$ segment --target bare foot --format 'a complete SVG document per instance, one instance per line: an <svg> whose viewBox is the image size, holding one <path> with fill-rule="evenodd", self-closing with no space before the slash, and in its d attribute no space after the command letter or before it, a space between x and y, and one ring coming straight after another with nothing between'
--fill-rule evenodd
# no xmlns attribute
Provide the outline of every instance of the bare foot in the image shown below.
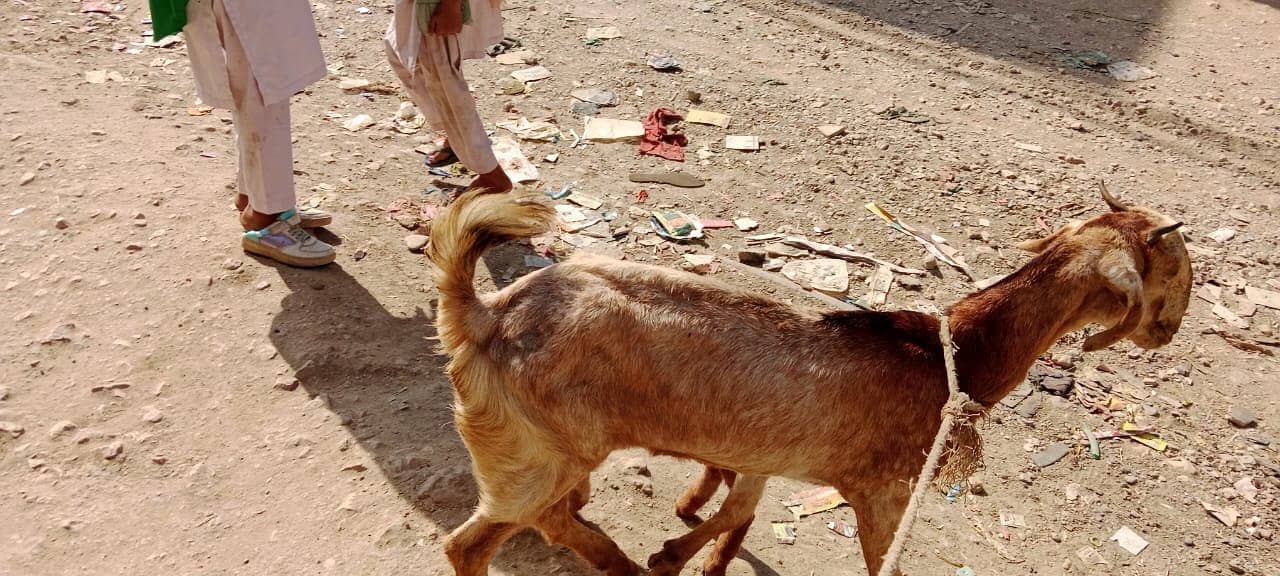
<svg viewBox="0 0 1280 576"><path fill-rule="evenodd" d="M478 176L468 187L468 190L485 190L491 193L504 193L513 190L513 184L500 166L492 171Z"/></svg>

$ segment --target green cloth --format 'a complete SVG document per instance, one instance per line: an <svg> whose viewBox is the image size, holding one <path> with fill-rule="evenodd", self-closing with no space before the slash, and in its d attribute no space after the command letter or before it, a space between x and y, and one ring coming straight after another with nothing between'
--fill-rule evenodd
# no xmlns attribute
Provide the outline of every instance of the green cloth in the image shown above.
<svg viewBox="0 0 1280 576"><path fill-rule="evenodd" d="M430 34L429 22L431 18L443 0L415 0L416 8L415 12L417 16L419 28L422 34ZM471 17L470 0L461 0L463 24L470 24L472 19Z"/></svg>
<svg viewBox="0 0 1280 576"><path fill-rule="evenodd" d="M187 23L187 8L188 0L150 0L150 8L153 26L153 43L167 37L181 32Z"/></svg>

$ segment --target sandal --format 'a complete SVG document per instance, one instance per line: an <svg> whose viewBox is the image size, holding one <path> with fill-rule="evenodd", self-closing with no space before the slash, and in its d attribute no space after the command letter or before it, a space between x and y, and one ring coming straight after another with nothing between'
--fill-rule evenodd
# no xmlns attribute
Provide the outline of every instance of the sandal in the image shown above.
<svg viewBox="0 0 1280 576"><path fill-rule="evenodd" d="M488 46L485 51L489 57L495 57L514 48L522 47L520 40L507 36L500 43Z"/></svg>
<svg viewBox="0 0 1280 576"><path fill-rule="evenodd" d="M314 237L301 226L301 219L296 210L289 210L279 215L277 221L267 227L257 230L246 231L242 238L242 248L248 253L259 255L292 266L306 268L322 266L334 261L336 253L332 246Z"/></svg>
<svg viewBox="0 0 1280 576"><path fill-rule="evenodd" d="M448 144L447 138L440 138L433 142L435 148L426 152L425 163L431 167L439 167L457 163L459 160L452 148Z"/></svg>
<svg viewBox="0 0 1280 576"><path fill-rule="evenodd" d="M302 208L296 210L300 221L300 227L306 229L320 228L332 224L333 220L332 214L317 208Z"/></svg>

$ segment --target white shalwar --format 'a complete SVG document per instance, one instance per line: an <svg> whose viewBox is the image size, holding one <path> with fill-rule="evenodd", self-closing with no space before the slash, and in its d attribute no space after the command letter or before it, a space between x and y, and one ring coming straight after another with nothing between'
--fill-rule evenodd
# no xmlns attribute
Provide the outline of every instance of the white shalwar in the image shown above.
<svg viewBox="0 0 1280 576"><path fill-rule="evenodd" d="M478 174L485 174L499 168L473 97L461 70L462 60L483 58L487 47L503 40L501 7L493 0L469 0L472 20L455 36L437 36L419 30L414 0L395 0L393 18L385 38L389 63L433 129L445 131L451 147L464 166Z"/></svg>
<svg viewBox="0 0 1280 576"><path fill-rule="evenodd" d="M264 214L277 214L295 207L289 100L291 96L324 77L327 72L310 6L309 0L191 0L188 6L188 22L184 30L193 72L201 99L208 105L231 110L237 135L239 192L247 195L253 211Z"/></svg>

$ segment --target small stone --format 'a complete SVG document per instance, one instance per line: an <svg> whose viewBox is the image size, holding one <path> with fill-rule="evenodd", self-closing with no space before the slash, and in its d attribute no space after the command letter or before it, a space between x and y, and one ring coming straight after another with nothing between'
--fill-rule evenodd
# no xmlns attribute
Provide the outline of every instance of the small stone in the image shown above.
<svg viewBox="0 0 1280 576"><path fill-rule="evenodd" d="M118 440L112 442L102 449L101 453L105 460L113 460L120 456L123 452L123 442Z"/></svg>
<svg viewBox="0 0 1280 576"><path fill-rule="evenodd" d="M65 218L60 216L55 218L54 223L55 228L62 230L69 228L70 224Z"/></svg>
<svg viewBox="0 0 1280 576"><path fill-rule="evenodd" d="M143 250L143 245L136 243L130 243L125 246L126 250L130 252L137 252Z"/></svg>
<svg viewBox="0 0 1280 576"><path fill-rule="evenodd" d="M985 483L985 476L981 473L974 473L968 480L969 491L975 495L981 496L987 494Z"/></svg>
<svg viewBox="0 0 1280 576"><path fill-rule="evenodd" d="M9 421L0 421L0 432L9 434L13 438L17 438L21 436L25 433L25 427L17 423Z"/></svg>
<svg viewBox="0 0 1280 576"><path fill-rule="evenodd" d="M404 239L406 246L411 253L422 253L429 242L429 237L421 234L409 234Z"/></svg>
<svg viewBox="0 0 1280 576"><path fill-rule="evenodd" d="M277 378L273 386L274 389L286 391L292 391L297 389L300 383L296 377L284 375Z"/></svg>
<svg viewBox="0 0 1280 576"><path fill-rule="evenodd" d="M744 232L754 230L759 226L758 222L750 218L744 218L738 218L733 221L737 229Z"/></svg>
<svg viewBox="0 0 1280 576"><path fill-rule="evenodd" d="M1242 575L1246 573L1246 569L1242 562L1239 558L1234 558L1228 562L1228 568L1231 572L1235 574Z"/></svg>
<svg viewBox="0 0 1280 576"><path fill-rule="evenodd" d="M33 172L26 172L20 177L19 184L20 186L24 186L33 182L37 175Z"/></svg>
<svg viewBox="0 0 1280 576"><path fill-rule="evenodd" d="M258 283L255 287L255 289L260 291L268 288L272 284L268 281L265 280Z"/></svg>
<svg viewBox="0 0 1280 576"><path fill-rule="evenodd" d="M46 338L41 341L41 344L48 345L58 343L71 343L73 330L75 329L75 324L71 323L62 323L55 327Z"/></svg>
<svg viewBox="0 0 1280 576"><path fill-rule="evenodd" d="M1034 418L1040 408L1043 396L1037 393L1033 393L1023 401L1019 403L1015 410L1018 415L1029 419Z"/></svg>
<svg viewBox="0 0 1280 576"><path fill-rule="evenodd" d="M1125 484L1130 486L1135 485L1139 482L1139 477L1132 475L1126 475L1122 478Z"/></svg>
<svg viewBox="0 0 1280 576"><path fill-rule="evenodd" d="M923 268L930 271L939 271L939 263L936 257L931 255L926 257L922 264Z"/></svg>
<svg viewBox="0 0 1280 576"><path fill-rule="evenodd" d="M5 386L0 386L0 401L7 400L9 396L10 392L9 388Z"/></svg>
<svg viewBox="0 0 1280 576"><path fill-rule="evenodd" d="M1252 432L1245 434L1244 438L1248 441L1263 446L1270 446L1273 442L1272 437L1268 434L1261 432Z"/></svg>
<svg viewBox="0 0 1280 576"><path fill-rule="evenodd" d="M785 266L786 262L780 258L767 258L761 268L766 271L779 271Z"/></svg>
<svg viewBox="0 0 1280 576"><path fill-rule="evenodd" d="M1227 417L1229 423L1238 428L1250 428L1257 425L1256 417L1252 410L1242 406L1233 406L1230 410Z"/></svg>
<svg viewBox="0 0 1280 576"><path fill-rule="evenodd" d="M924 285L922 280L919 277L907 275L895 275L895 281L903 288L907 290L916 291L922 290Z"/></svg>
<svg viewBox="0 0 1280 576"><path fill-rule="evenodd" d="M1070 376L1064 375L1047 375L1039 383L1040 387L1046 392L1055 395L1065 397L1069 396L1074 386L1074 381Z"/></svg>
<svg viewBox="0 0 1280 576"><path fill-rule="evenodd" d="M1208 237L1218 243L1225 243L1233 239L1236 234L1236 229L1229 227L1223 227L1225 228L1220 228L1208 234Z"/></svg>
<svg viewBox="0 0 1280 576"><path fill-rule="evenodd" d="M354 512L360 511L356 505L356 493L350 493L341 502L338 507L339 510Z"/></svg>
<svg viewBox="0 0 1280 576"><path fill-rule="evenodd" d="M767 254L764 250L756 249L746 249L738 251L738 258L741 263L753 266L762 266L765 262L767 258Z"/></svg>
<svg viewBox="0 0 1280 576"><path fill-rule="evenodd" d="M163 415L160 410L154 407L149 407L144 411L143 420L150 423L160 423L163 419Z"/></svg>
<svg viewBox="0 0 1280 576"><path fill-rule="evenodd" d="M233 258L228 258L223 261L222 268L229 271L233 271L239 269L243 266L243 261L239 259Z"/></svg>
<svg viewBox="0 0 1280 576"><path fill-rule="evenodd" d="M1047 467L1057 462L1066 456L1070 450L1066 444L1060 443L1053 443L1043 451L1032 458L1032 463L1041 468Z"/></svg>
<svg viewBox="0 0 1280 576"><path fill-rule="evenodd" d="M576 101L571 104L571 113L577 116L586 117L593 117L599 115L599 105L590 102Z"/></svg>
<svg viewBox="0 0 1280 576"><path fill-rule="evenodd" d="M825 124L823 125L819 125L817 129L824 137L829 138L844 134L846 130L844 126L829 124Z"/></svg>
<svg viewBox="0 0 1280 576"><path fill-rule="evenodd" d="M167 463L167 457L158 454L151 456L151 461L156 464L162 465Z"/></svg>

